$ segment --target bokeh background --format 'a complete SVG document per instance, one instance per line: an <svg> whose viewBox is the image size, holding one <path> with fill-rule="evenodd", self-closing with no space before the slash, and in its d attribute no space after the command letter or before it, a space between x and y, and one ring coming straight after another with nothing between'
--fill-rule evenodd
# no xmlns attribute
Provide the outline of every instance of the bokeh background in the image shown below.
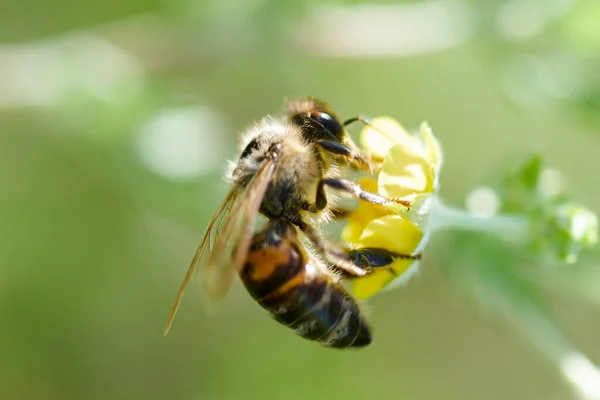
<svg viewBox="0 0 600 400"><path fill-rule="evenodd" d="M600 155L600 4L594 0L448 0L379 2L242 0L111 0L102 2L24 0L4 1L0 5L0 393L2 399L64 400L69 399L395 399L561 399L581 398L564 376L586 377L559 364L544 343L560 343L600 364L600 277L597 251L588 252L573 266L533 265L526 255L490 237L457 231L439 235L430 243L419 275L406 286L377 296L367 305L376 343L362 351L332 351L301 339L273 321L238 284L215 316L204 313L199 290L189 289L171 333L164 339L162 330L171 302L205 227L226 189L221 177L227 159L235 155L237 133L264 114L279 112L284 98L314 95L329 101L342 117L392 115L412 129L426 119L444 146L445 157L441 194L448 203L461 207L473 187L491 182L534 152L559 171L576 198L598 212Z"/></svg>

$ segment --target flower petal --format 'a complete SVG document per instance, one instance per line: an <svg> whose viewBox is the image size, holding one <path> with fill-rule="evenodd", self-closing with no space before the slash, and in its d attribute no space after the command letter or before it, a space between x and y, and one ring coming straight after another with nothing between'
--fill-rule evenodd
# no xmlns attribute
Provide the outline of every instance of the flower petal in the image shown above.
<svg viewBox="0 0 600 400"><path fill-rule="evenodd" d="M437 185L437 181L439 172L441 168L442 162L442 153L440 145L438 141L433 134L432 130L426 122L423 122L420 127L420 131L427 155L427 158L432 168L433 168L434 186Z"/></svg>
<svg viewBox="0 0 600 400"><path fill-rule="evenodd" d="M382 248L394 252L402 254L413 254L420 242L423 236L422 231L417 227L415 223L408 219L398 215L388 215L372 220L365 228L360 238L353 245L357 248L371 247Z"/></svg>
<svg viewBox="0 0 600 400"><path fill-rule="evenodd" d="M390 149L385 159L378 178L379 192L386 197L401 198L412 194L432 191L434 182L433 171L429 161L416 149L397 144Z"/></svg>
<svg viewBox="0 0 600 400"><path fill-rule="evenodd" d="M361 133L361 143L364 149L375 157L383 159L386 155L389 149L395 144L400 144L409 147L414 147L415 138L407 132L395 119L388 117L379 117L370 121L370 126L366 126Z"/></svg>
<svg viewBox="0 0 600 400"><path fill-rule="evenodd" d="M405 272L415 261L413 260L397 259L389 267L379 269L365 277L354 279L350 282L352 293L359 299L363 300L368 298L379 292Z"/></svg>

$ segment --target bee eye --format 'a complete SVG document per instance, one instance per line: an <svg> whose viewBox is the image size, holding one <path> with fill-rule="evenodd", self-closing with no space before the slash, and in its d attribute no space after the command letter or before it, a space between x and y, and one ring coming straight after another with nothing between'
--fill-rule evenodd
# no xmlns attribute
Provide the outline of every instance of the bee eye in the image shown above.
<svg viewBox="0 0 600 400"><path fill-rule="evenodd" d="M256 138L255 138L251 140L243 151L240 157L240 159L247 158L245 157L249 156L252 151L258 149L259 144Z"/></svg>
<svg viewBox="0 0 600 400"><path fill-rule="evenodd" d="M340 139L344 138L345 132L344 127L338 119L329 113L321 111L311 116L314 120L318 122L337 138Z"/></svg>

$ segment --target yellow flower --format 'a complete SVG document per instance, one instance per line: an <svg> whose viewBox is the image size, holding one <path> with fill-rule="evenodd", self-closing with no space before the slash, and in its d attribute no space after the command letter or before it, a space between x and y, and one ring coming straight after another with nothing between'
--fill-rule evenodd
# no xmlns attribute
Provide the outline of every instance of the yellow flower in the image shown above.
<svg viewBox="0 0 600 400"><path fill-rule="evenodd" d="M359 182L364 189L377 192L385 197L409 200L413 203L409 211L401 205L391 208L385 208L366 202L359 202L358 207L348 216L348 223L342 233L342 239L354 249L377 248L401 254L412 255L420 251L425 242L427 218L431 209L438 184L438 177L441 164L441 153L439 145L428 125L423 122L418 135L410 135L394 118L382 117L373 120L361 133L361 143L364 149L376 159L384 159L376 180L371 178L364 178ZM403 276L416 261L408 259L395 259L389 266L375 269L374 272L364 277L351 280L350 285L355 296L362 299L368 298L380 291L394 281Z"/></svg>

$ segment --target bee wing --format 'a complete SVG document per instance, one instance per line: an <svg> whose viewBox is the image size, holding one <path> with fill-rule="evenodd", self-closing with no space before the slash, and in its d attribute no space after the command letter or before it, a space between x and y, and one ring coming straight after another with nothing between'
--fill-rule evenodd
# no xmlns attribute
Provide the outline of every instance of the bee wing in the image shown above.
<svg viewBox="0 0 600 400"><path fill-rule="evenodd" d="M265 160L235 204L228 217L222 232L218 237L203 272L203 289L208 301L215 302L223 298L230 286L235 273L239 271L247 254L254 228L254 224L258 215L261 204L268 186L271 181L276 165L276 159L270 159Z"/></svg>
<svg viewBox="0 0 600 400"><path fill-rule="evenodd" d="M238 188L234 185L230 190L221 204L213 216L205 232L201 242L178 290L167 320L164 334L166 335L170 329L185 290L195 273L200 262L207 253L206 250L210 251L211 243L214 239L214 237L218 237L221 226L228 216L232 207L236 200Z"/></svg>
<svg viewBox="0 0 600 400"><path fill-rule="evenodd" d="M248 249L253 230L253 226L263 198L275 168L275 163L273 159L267 159L241 194L238 187L234 186L228 193L226 197L217 210L210 223L181 284L167 319L164 334L169 332L185 290L195 273L199 264L208 256L203 271L203 287L208 299L214 301L222 298L230 286L235 273L239 269ZM212 240L216 240L213 246Z"/></svg>

